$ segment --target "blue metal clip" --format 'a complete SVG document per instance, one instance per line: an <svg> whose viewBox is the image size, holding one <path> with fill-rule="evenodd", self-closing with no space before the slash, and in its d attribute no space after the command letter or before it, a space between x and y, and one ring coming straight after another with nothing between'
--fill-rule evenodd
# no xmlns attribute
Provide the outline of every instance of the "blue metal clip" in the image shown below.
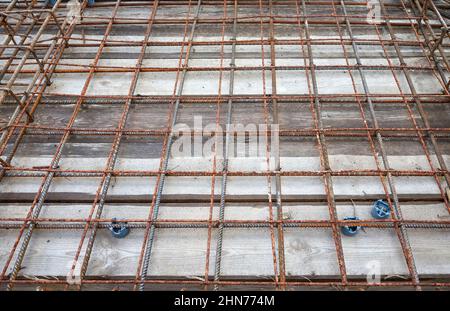
<svg viewBox="0 0 450 311"><path fill-rule="evenodd" d="M120 239L124 238L129 234L130 230L126 222L118 222L116 218L114 218L113 217L112 222L108 227L113 237L116 238Z"/></svg>
<svg viewBox="0 0 450 311"><path fill-rule="evenodd" d="M379 219L385 219L389 217L390 215L390 208L388 204L382 200L377 200L374 204L372 209L371 214L374 218Z"/></svg>
<svg viewBox="0 0 450 311"><path fill-rule="evenodd" d="M341 229L342 233L347 236L352 236L356 235L361 228L360 226L342 226ZM357 217L345 217L344 220L359 220L359 218Z"/></svg>

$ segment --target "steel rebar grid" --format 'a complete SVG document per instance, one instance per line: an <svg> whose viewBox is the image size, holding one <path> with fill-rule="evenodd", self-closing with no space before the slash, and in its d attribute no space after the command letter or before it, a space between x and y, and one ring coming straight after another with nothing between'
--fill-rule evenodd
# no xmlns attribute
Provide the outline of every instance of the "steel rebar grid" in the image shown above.
<svg viewBox="0 0 450 311"><path fill-rule="evenodd" d="M272 256L273 270L275 288L279 287L280 276L278 273L278 261L282 266L280 255L276 253L276 243L274 227L272 223L274 219L273 208L272 185L272 177L270 173L271 167L271 156L273 152L269 143L269 133L266 131L264 135L265 149L264 151L265 155L264 160L265 160L267 184L268 204L269 220L271 223L269 227L270 229L271 252ZM263 115L265 129L272 129L273 124L270 123L269 108L269 100L266 88L266 73L264 69L261 71L262 77L261 81L262 83L263 109L264 117ZM265 38L264 37L263 10L262 1L259 1L259 10L261 18L260 17L259 29L261 41ZM265 67L265 54L264 45L261 43L261 63L262 67Z"/></svg>
<svg viewBox="0 0 450 311"><path fill-rule="evenodd" d="M29 124L33 119L32 115L40 101L43 92L48 84L49 79L53 73L61 55L67 45L67 40L62 39L60 44L58 44L59 38L54 38L48 48L43 58L42 63L46 63L49 58L52 57L50 62L46 70L40 69L42 70L36 72L29 84L21 99L15 98L18 105L9 119L8 126L16 124L20 122L25 111L28 117L26 124ZM23 128L17 138L13 150L7 158L5 162L9 164L27 128ZM7 142L11 137L12 132L6 132L4 130L0 138L0 145L5 146ZM68 24L66 18L61 26L58 25L59 32L62 33L64 28ZM57 2L51 12L54 18L54 13L60 2ZM19 65L13 73L17 73L17 69L21 73L20 69L23 65ZM0 180L4 174L4 170L0 170ZM30 43L35 46L37 37ZM10 66L9 60L5 65L4 69ZM16 77L13 76L8 82L15 81ZM37 32L42 34L43 25ZM27 51L33 51L33 48L27 47ZM28 110L28 106L34 101L30 110ZM68 32L73 28L73 22L71 27L70 25ZM37 95L36 99L32 96L28 96L31 95ZM44 77L47 83L43 83ZM36 22L35 17L32 22ZM21 59L21 64L25 57ZM4 149L0 152L0 153L4 153ZM14 96L13 92L9 93ZM13 59L15 54L13 54Z"/></svg>
<svg viewBox="0 0 450 311"><path fill-rule="evenodd" d="M449 282L433 281L418 275L414 268L414 258L404 232L420 228L446 230L450 225L449 220L436 220L404 219L401 214L386 220L363 219L359 221L348 221L337 218L336 203L349 198L334 199L332 178L344 176L368 176L379 177L387 200L396 212L400 205L395 186L389 181L396 177L432 177L440 191L432 199L449 207L440 179L448 179L449 174L441 148L448 136L450 129L429 122L426 110L430 107L446 107L449 102L448 90L441 95L415 90L414 79L407 78L406 89L400 84L399 73L416 72L431 73L432 78L445 87L446 81L442 76L449 68L436 65L436 60L425 53L427 46L415 28L418 24L411 22L417 17L409 15L403 2L396 9L401 8L404 15L390 14L385 8L393 8L391 4L385 6L383 16L384 22L379 25L365 25L361 14L348 14L346 8L353 6L354 2L340 1L322 3L332 7L334 14L308 14L308 8L315 3L295 1L278 2L264 1L245 4L254 9L252 16L241 18L237 13L242 3L228 1L213 3L223 8L223 18L199 18L200 6L213 5L211 1L189 1L189 7L197 5L197 14L193 17L188 11L184 24L184 39L174 44L181 47L178 67L146 66L142 64L149 46L171 46L169 42L157 43L149 39L152 25L175 23L173 19L158 19L155 7L163 8L171 2L159 1L144 4L155 8L147 20L147 34L142 42L110 39L111 28L135 23L114 16L98 19L109 24L100 45L83 45L99 48L93 65L74 70L60 69L55 67L77 65L66 62L61 48L62 57L42 64L55 68L51 73L68 74L89 73L84 89L77 95L38 90L29 92L30 99L18 109L20 116L1 129L6 139L1 145L1 155L7 154L9 159L2 171L4 185L10 178L45 177L28 214L24 217L0 217L0 228L20 228L19 236L10 255L11 260L23 231L28 230L75 230L81 233L81 239L71 270L72 274L81 256L85 238L91 229L83 259L80 288L102 284L133 286L142 289L148 285L188 285L219 289L235 286L268 286L282 289L294 286L341 286L345 288L402 286L413 287L449 287ZM262 108L267 126L272 106L272 121L276 123L279 108L294 104L300 107L310 103L311 116L315 121L315 127L300 128L295 123L279 130L280 138L317 138L323 168L307 170L283 169L279 161L271 170L266 152L268 170L235 170L228 167L227 145L230 135L240 135L232 132L209 133L193 130L192 135L226 140L222 170L217 169L218 154L215 148L211 170L176 170L168 166L172 140L178 137L172 130L177 121L179 105L214 105L216 130L219 124L221 105L228 105L227 124L238 115L233 107L258 103ZM107 228L113 219L102 216L103 205L108 202L107 194L112 178L153 176L157 178L148 218L127 217L123 219L135 230L144 230L145 235L136 276L119 280L110 275L107 280L85 275L98 230ZM379 230L396 230L408 266L411 280L393 281L383 280L379 285L349 278L340 240L340 227L358 225ZM225 229L241 228L270 230L274 266L273 281L230 280L220 273L222 242L217 239L214 279L210 279L209 259L214 228L219 238ZM147 276L156 229L207 228L206 265L201 280L165 279L154 276ZM300 278L287 277L283 271L284 259L280 247L285 247L282 235L285 228L297 229L308 228L332 230L341 277L338 281L305 281ZM92 207L87 217L50 218L35 214L47 199L48 188L55 177L86 178L101 177ZM208 208L208 217L198 220L176 219L158 219L158 211L166 199L163 195L165 177L205 176L211 178L211 193L201 200ZM330 206L330 220L284 219L281 209L281 178L289 176L307 177L312 176L323 178L328 195L322 200ZM225 219L225 203L232 200L226 189L227 176L265 177L268 181L268 200L270 216L268 220ZM84 139L111 137L113 142L103 169L70 169L59 166L59 159L63 157L61 150L69 135ZM334 169L328 162L328 137L347 139L351 137L366 137L377 166L375 169ZM159 169L143 169L129 170L115 167L122 139L164 137ZM389 164L388 155L381 145L391 139L416 139L431 169L392 169ZM50 166L35 166L16 165L12 160L21 158L20 147L28 143L22 139L25 133L28 138L63 136ZM87 89L92 77L99 73L134 73L128 96L88 95ZM126 126L128 111L132 105L168 105L168 126L154 129ZM139 73L173 72L177 74L173 94L166 96L134 95ZM76 126L80 105L111 107L123 104L121 117L113 127L102 124L86 127ZM34 117L38 107L54 104L61 105L75 104L74 113L66 126L23 122L21 117L31 112ZM186 74L205 71L218 72L219 87L215 96L183 95L183 87ZM105 47L114 46L114 42L124 45L131 42L142 49L134 66L107 66L97 63ZM335 104L358 107L364 127L329 127L324 124L322 110ZM348 72L352 82L353 93L322 94L315 74L323 70ZM384 105L396 108L405 107L411 125L398 127L379 126L374 112L369 120L365 115L366 106ZM278 94L277 87L278 72L294 70L303 72L310 81L308 94ZM362 81L372 71L390 72L400 93L371 93L367 82L363 82L364 93L358 92L356 71ZM247 96L234 92L234 73L257 70L262 72L263 88L259 95ZM220 66L191 66L188 61L195 56L191 48L213 45L219 46ZM346 65L315 65L321 59L311 50L315 46L328 44L342 47ZM360 58L359 46L376 43L388 65L363 65L359 59L356 65L351 64L350 57ZM298 46L303 53L304 66L275 65L279 58L274 49L286 45ZM7 277L8 261L0 280L10 288L14 285L68 286L67 280L17 279L18 274ZM261 47L261 66L235 66L235 58L241 60L237 47L243 45ZM329 17L325 26L333 23L338 30L339 39L325 40L312 37L308 32L322 22L321 17ZM299 30L300 39L278 40L275 28L284 17ZM195 26L210 23L220 27L219 40L197 40L194 36ZM409 65L403 58L403 47L419 48L427 60L428 66ZM238 40L238 26L241 22L246 25L253 23L260 32L260 40ZM374 29L378 38L366 41L352 36L352 29L358 25ZM396 39L396 27L408 28L416 36L416 40ZM229 94L222 94L221 89L223 73L230 73ZM285 15L272 13L285 4L298 14ZM215 178L222 176L221 195L215 195ZM271 72L271 91L266 90L265 71ZM231 40L224 40L228 23L233 27ZM265 46L270 49L270 66L265 66ZM384 169L379 166L376 142L381 150ZM276 201L277 217L272 219L272 200ZM215 219L213 212L215 203L219 204L219 218ZM115 1L115 8L129 7L125 2ZM233 5L234 18L227 16L228 5ZM390 21L397 17L410 23L399 24ZM276 194L271 193L271 177L275 180ZM445 56L447 46L440 44L439 53ZM268 127L264 134L267 140L274 132ZM59 38L71 41L73 31ZM231 45L231 55L224 52L225 45ZM384 39L382 33L386 28L391 39ZM223 66L225 58L231 58L230 66ZM350 38L344 38L341 28L346 29ZM191 35L186 42L188 27L191 26ZM392 64L395 57L401 61L400 65ZM428 18L427 27L435 27ZM341 7L343 14L338 14L337 6ZM432 156L437 156L438 164L434 163ZM102 8L112 5L101 3ZM352 47L353 52L347 51L346 47ZM23 70L18 70L22 74L30 74ZM39 75L42 82L46 75ZM277 241L273 229L277 229ZM82 23L74 28L86 26ZM265 27L269 35L265 38ZM308 38L302 38L303 31ZM4 102L6 106L15 104Z"/></svg>
<svg viewBox="0 0 450 311"><path fill-rule="evenodd" d="M225 139L225 145L223 157L222 171L223 173L222 178L220 199L219 222L219 226L217 232L216 256L215 261L214 282L218 282L220 278L222 259L222 253L224 230L224 226L223 222L225 218L226 197L228 176L229 162L229 153L230 135L229 131L232 121L232 111L233 100L230 98L227 103L227 114L226 125L227 129ZM230 66L230 76L228 94L233 96L234 92L235 69L236 43L233 42L232 47ZM235 0L233 4L233 9L234 15L231 41L235 41L236 41L238 14L238 7L237 0ZM219 290L219 287L216 283L214 290Z"/></svg>
<svg viewBox="0 0 450 311"><path fill-rule="evenodd" d="M72 276L76 266L83 244L86 235L89 228L89 223L95 210L98 195L100 192L99 202L96 211L95 219L97 219L101 216L104 206L108 190L110 186L112 175L108 173L98 188L96 200L95 200L89 215L89 220L86 224L74 261L71 272ZM151 8L151 14L149 14L149 20L140 54L136 66L136 70L133 75L131 84L128 93L129 96L133 96L136 88L136 86L147 45L145 43L149 40L151 33L153 24L151 22L156 14L158 3L156 0ZM130 108L131 100L127 100L124 106L117 132L109 155L107 165L105 169L112 170L117 162L118 151L122 136L121 130L124 128ZM90 236L81 268L80 275L80 284L77 284L81 287L82 283L81 283L85 275L93 247L97 231L97 223L95 223ZM113 24L116 11L115 11L111 21ZM118 0L116 8L121 4Z"/></svg>
<svg viewBox="0 0 450 311"><path fill-rule="evenodd" d="M431 160L429 150L425 143L423 133L418 129L418 125L413 116L413 112L409 103L405 101L404 102L408 110L409 117L417 131L419 139L427 158L428 163L431 169L434 170L434 166ZM433 133L429 132L428 135L433 147L441 170L447 170L446 165ZM430 125L420 99L416 98L415 100L415 104L422 121L425 126ZM410 71L403 66L402 71L407 81L407 84L412 94L417 94L416 88L411 78ZM394 42L394 47L401 64L406 64L404 60L403 54L398 46ZM438 180L436 178L436 183L440 189L443 199L448 210L450 211L450 206L442 188ZM396 83L397 88L402 96L404 95L396 74L391 67L391 71ZM386 22L391 39L395 39L396 37L391 26L389 21ZM384 55L390 65L393 63L387 53L385 46L382 44ZM449 93L445 86L445 78L441 75L442 81L439 80L444 89L443 88L444 93L450 94ZM450 186L450 180L449 176L445 175L445 180L449 188ZM386 13L386 9L381 2L381 10ZM381 37L378 27L375 25L378 37ZM438 79L438 74L434 72L435 77ZM438 69L440 68L435 60L434 60ZM427 59L431 65L431 60L427 57Z"/></svg>
<svg viewBox="0 0 450 311"><path fill-rule="evenodd" d="M37 32L33 37L33 40L27 46L19 63L16 67L12 75L8 81L5 85L5 88L9 90L12 88L23 66L30 56L33 56L40 66L41 73L43 73L46 78L48 85L50 82L47 77L43 71L43 66L40 62L34 50L36 44L41 36L44 32L51 19L54 19L59 28L59 31L62 32L62 28L57 22L55 15L57 9L60 2L61 1L57 1L54 7L50 10L46 11L48 13ZM5 14L5 18L1 20L3 24L8 33L8 39L9 37L15 46L19 45L22 43L17 43L13 37L17 35L14 31L8 24L7 19L10 14L18 13L25 14L26 17L29 13L31 15L34 23L37 22L36 18L33 13L35 10L21 10L17 11L12 10L8 10ZM6 96L5 92L0 93L0 104L2 104ZM16 24L20 25L21 21L20 19ZM38 13L42 13L41 10L36 10Z"/></svg>
<svg viewBox="0 0 450 311"><path fill-rule="evenodd" d="M323 128L321 113L321 103L317 96L318 90L314 61L311 45L307 43L307 51L306 53L302 44L302 52L304 61L306 65L307 59L311 68L310 72L306 71L308 90L310 97L310 109L313 116L314 124L315 129ZM347 283L347 278L346 267L343 253L341 235L338 227L335 223L332 227L332 231L342 283L345 287ZM337 218L337 213L332 181L330 173L326 173L323 177L324 185L327 198L327 202L331 221L335 222ZM329 163L328 153L324 136L321 132L316 135L317 141L317 145L319 152L321 168L326 171L332 170ZM301 4L296 0L296 12L299 17L300 14L300 10L307 15L307 11L305 1L301 0ZM309 39L310 37L308 21L305 19L304 27L302 28L299 20L299 28L300 36L304 30L305 38ZM308 60L306 57L308 54Z"/></svg>
<svg viewBox="0 0 450 311"><path fill-rule="evenodd" d="M402 227L396 228L396 229L405 257L409 270L409 271L414 283L420 283L417 271L412 254L411 247L408 240L406 230ZM391 215L394 219L403 219L397 194L394 182L390 173L388 173L387 178L391 193L389 195L386 190L386 197L390 205L392 206L395 213ZM381 154L384 167L388 170L390 169L390 165L386 153L382 137L379 131L377 133L377 139ZM377 119L370 96L367 97L367 102L374 127L377 128L379 127ZM358 67L358 70L365 94L369 94L369 90L366 78L362 69ZM353 43L353 48L355 55L357 65L362 65L361 60L358 53L358 49L356 43ZM350 37L354 37L350 23L347 18L346 22L347 30ZM340 4L345 14L346 14L346 8L344 3L342 0ZM391 194L395 204L392 205L391 198ZM372 150L375 151L375 149L372 142ZM376 158L377 165L379 168L378 160ZM386 187L383 182L384 189L386 189ZM415 288L420 289L420 286Z"/></svg>
<svg viewBox="0 0 450 311"><path fill-rule="evenodd" d="M187 71L186 70L191 52L192 44L197 23L196 22L200 12L201 4L201 0L199 0L195 10L194 19L188 36L188 19L190 15L192 2L189 0L189 8L187 13L183 39L183 43L188 38L186 51L183 62L184 44L181 49L178 64L178 68L173 94L179 96L182 94ZM145 282L150 264L150 260L153 244L156 228L152 225L147 228L139 260L138 269L136 279L140 278L139 290L143 291L145 287ZM178 98L171 106L168 117L168 133L165 138L160 163L160 167L163 171L167 171L171 147L173 140L172 130L176 123L180 102ZM161 200L166 175L162 172L158 177L155 187L149 219L154 220L158 218L159 207Z"/></svg>
<svg viewBox="0 0 450 311"><path fill-rule="evenodd" d="M45 177L28 213L29 216L33 215L33 218L37 218L39 215L54 174L50 171ZM15 261L13 270L10 277L10 281L14 281L19 272L32 235L35 223L31 221L20 247L17 257ZM24 223L20 231L20 233L17 239L2 271L1 278L2 280L4 278L9 265L12 259L26 225L26 223ZM61 151L64 144L68 137L69 132L66 131L52 161L51 167L55 168L58 167L58 163L61 156ZM50 19L48 15L38 33L31 44L31 49L37 39L42 33L43 29ZM70 128L74 121L82 101L79 101L69 123L68 128ZM16 122L20 122L21 117L26 109L30 102L28 102L20 114L16 118ZM27 50L20 64L23 65L31 50ZM13 283L9 282L7 288L9 290L13 289ZM52 10L56 10L61 0L58 0ZM88 78L86 83L84 92L86 92L90 79ZM25 132L22 131L17 141L20 141L21 137ZM68 32L73 29L74 23L72 23L71 27L69 27ZM83 5L86 6L87 1L83 1ZM97 62L100 55L99 53L96 60ZM50 55L52 51L49 50L48 55ZM17 67L16 72L18 72L19 67ZM33 87L31 83L29 87ZM5 144L8 140L6 138ZM44 72L44 77L46 73ZM36 101L38 104L38 99Z"/></svg>
<svg viewBox="0 0 450 311"><path fill-rule="evenodd" d="M280 223L277 227L278 240L279 272L279 277L281 282L286 282L286 265L284 245L285 245L283 227ZM270 49L271 63L272 97L277 95L276 81L277 81L275 65L276 66L275 46L274 42L275 38L273 17L270 18ZM281 177L280 174L276 174L275 180L276 184L276 203L277 215L276 213L277 220L283 220L282 195ZM277 98L272 99L273 111L273 124L279 127L279 108ZM276 150L271 150L272 157L276 158L274 165L276 171L281 171L280 156L280 152L279 148ZM273 16L273 4L271 0L269 2L269 15ZM275 133L276 137L278 137L279 133ZM286 289L283 286L282 289Z"/></svg>
<svg viewBox="0 0 450 311"><path fill-rule="evenodd" d="M450 65L442 45L445 39L450 37L449 28L446 22L442 16L440 11L437 7L433 1L423 3L423 6L415 0L411 2L411 8L414 13L418 11L422 13L420 18L417 19L417 25L423 35L425 39L426 45L430 53L431 58L435 64L443 81L448 80L446 81L450 81L447 77L447 80L444 73L443 67L437 58L435 53L438 49L441 58L448 72ZM429 8L436 15L441 27L441 32L437 39L427 16ZM448 82L446 87L447 91L450 91L448 84ZM428 33L431 38L431 41L428 37ZM422 27L425 23L426 28ZM404 3L402 0L402 4L404 8Z"/></svg>
<svg viewBox="0 0 450 311"><path fill-rule="evenodd" d="M9 125L13 124L18 117L22 117L21 111L25 111L28 116L28 121L32 121L32 114L24 103L32 98L28 98L28 97L33 88L41 87L42 79L41 79L36 86L35 84L39 77L43 74L46 80L44 87L48 84L52 71L47 72L43 72L43 64L48 58L57 44L59 39L55 39L49 46L41 62L40 70L36 72L34 76L23 95L19 100L12 89L17 78L21 73L23 67L26 63L30 53L33 53L37 59L34 49L37 41L45 29L45 25L50 21L47 17L45 20L46 24L44 24L40 27L36 36L34 36L32 41L30 44L24 45L26 39L27 39L37 22L37 18L33 18L33 22L22 36L18 46L14 40L13 34L9 33L7 39L5 39L2 53L11 46L7 44L12 41L14 50L12 55L3 66L0 78L3 79L10 66L18 52L21 48L25 47L26 49L25 53L16 67L7 83L1 96L1 104L5 103L5 94L10 93L18 104L18 106L10 117L8 124ZM1 146L5 141L7 133L3 132L0 141ZM66 26L64 24L58 27L60 32ZM21 20L16 23L18 27L23 23ZM7 164L11 160L12 156L6 160ZM56 4L53 10L56 10L57 6ZM8 8L5 12L11 12ZM1 16L6 19L7 15ZM13 0L11 4L16 3ZM41 12L39 13L43 14L46 12ZM15 29L20 31L20 28ZM54 13L56 11L50 11Z"/></svg>

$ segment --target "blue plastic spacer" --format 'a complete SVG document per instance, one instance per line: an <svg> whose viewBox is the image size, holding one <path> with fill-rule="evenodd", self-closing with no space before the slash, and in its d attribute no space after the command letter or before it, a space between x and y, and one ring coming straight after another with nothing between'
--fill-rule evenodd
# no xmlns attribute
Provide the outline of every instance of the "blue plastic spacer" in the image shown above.
<svg viewBox="0 0 450 311"><path fill-rule="evenodd" d="M374 218L379 219L385 219L389 217L390 215L390 208L388 204L382 200L377 200L374 204L372 209L371 214Z"/></svg>
<svg viewBox="0 0 450 311"><path fill-rule="evenodd" d="M130 230L128 227L126 222L119 222L114 218L112 222L108 227L113 237L116 238L120 239L124 238L129 234Z"/></svg>
<svg viewBox="0 0 450 311"><path fill-rule="evenodd" d="M95 4L95 0L88 0L88 5L91 6Z"/></svg>
<svg viewBox="0 0 450 311"><path fill-rule="evenodd" d="M342 233L347 236L352 236L356 235L361 228L360 226L342 226L341 229ZM344 220L359 220L359 218L357 217L345 217Z"/></svg>

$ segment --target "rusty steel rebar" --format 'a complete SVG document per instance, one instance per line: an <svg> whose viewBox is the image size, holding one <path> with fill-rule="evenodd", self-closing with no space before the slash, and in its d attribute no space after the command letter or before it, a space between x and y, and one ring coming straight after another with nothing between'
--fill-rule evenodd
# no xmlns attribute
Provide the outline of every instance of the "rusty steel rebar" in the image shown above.
<svg viewBox="0 0 450 311"><path fill-rule="evenodd" d="M446 235L450 227L450 205L446 187L450 187L450 174L447 161L450 129L445 123L450 102L449 60L449 21L434 1L400 0L395 3L380 2L380 22L372 23L366 19L364 1L327 0L319 1L292 0L278 1L197 0L107 1L87 8L87 0L83 0L81 21L69 24L64 14L65 4L60 0L51 8L15 0L0 6L0 28L4 37L0 46L0 57L4 62L0 74L0 108L11 115L0 117L0 185L35 177L40 182L37 190L11 197L0 195L0 204L19 203L27 207L22 216L0 214L0 230L13 230L17 234L6 253L0 276L0 289L37 287L83 290L96 286L123 286L131 290L146 290L170 285L210 290L259 286L270 289L321 288L365 289L369 288L450 289L450 275L437 280L420 273L409 235L412 230L434 230ZM359 226L372 230L391 230L406 265L406 272L398 278L383 277L381 283L372 283L349 274L341 226ZM104 212L106 204L134 204L145 206L145 217L128 215L120 220L143 235L137 244L138 253L135 274L123 277L90 275L88 271L101 230L107 230L115 220ZM202 272L193 279L152 275L153 259L160 230L201 229L205 232ZM281 147L291 139L312 142L321 167L296 169L283 166L281 155L284 150L265 145L262 169L232 167L230 138L260 134L267 142L279 136ZM337 274L328 278L291 274L288 263L291 255L284 236L287 230L327 230L336 258ZM230 277L223 272L227 232L238 228L261 231L266 237L271 269L265 280L255 277ZM30 243L37 233L75 230L80 235L66 279L61 274L45 280L45 273L29 278L21 272L24 259L32 260ZM372 177L379 180L381 195L393 213L386 219L343 220L339 217L337 207L358 200L367 205L373 200L371 196L335 195L335 186L340 177ZM209 164L201 169L182 169L170 166L173 141L183 135L190 135L196 139L214 138ZM352 169L340 169L331 164L332 139L365 143L375 167L365 168L357 163ZM97 165L71 168L61 164L72 138L95 144L108 141L109 147ZM125 169L117 165L127 139L143 147L147 139L158 140L158 166ZM175 199L166 194L166 178L206 177L210 188L193 199ZM393 168L387 146L389 141L414 142L427 167ZM116 179L151 176L155 181L145 198L114 198L108 194ZM75 180L95 179L97 188L85 197L67 198L52 197L51 190L59 177ZM182 133L175 131L183 106L209 110L214 130L193 129ZM323 193L313 198L285 194L283 181L288 177L320 179ZM232 194L227 187L230 178L261 177L264 193L251 198ZM168 95L159 92L138 94L138 84L144 73L148 75L168 74L173 87ZM285 218L284 209L291 204L301 205L309 202L326 207L328 219ZM428 219L404 217L402 210L410 202L424 201L439 204L446 214ZM193 219L159 217L160 210L167 201L177 210L179 201L207 210L204 217ZM128 83L124 93L99 94L90 92L94 79L103 75L117 75ZM399 195L397 176L417 181L426 176L437 190L429 195ZM189 94L185 81L198 74L215 74L217 89L213 94ZM85 216L51 216L41 213L42 206L50 202L56 204L87 204ZM160 115L151 116L138 126L129 123L131 108L144 106L149 109L162 106L164 116L161 125L145 127ZM228 128L242 113L241 106L250 114L259 114L264 130L237 132ZM233 203L250 206L255 202L263 206L266 219L224 217ZM23 156L39 158L47 151L41 146L37 155L23 150L29 142L54 144L48 165L17 162ZM92 119L90 124L78 124L82 113L89 113L90 107L101 107L105 113L117 108L119 116L106 122ZM328 110L343 108L352 111L359 124L329 125ZM80 90L72 93L49 87L51 81L63 77L82 77ZM328 71L346 75L351 92L320 85ZM305 91L282 92L283 72L303 76ZM237 87L240 75L259 73L258 92L240 93ZM392 78L394 90L375 91L369 81L370 73L383 73ZM378 112L380 108L403 113L404 123L392 126L383 123ZM307 121L284 123L284 107L299 109ZM319 52L329 47L339 50L335 57L339 62L325 63ZM147 65L145 59L171 57L176 65ZM414 74L433 82L440 89L424 91ZM118 12L138 7L149 14L128 18ZM137 28L140 38L122 38L121 31L128 26ZM332 28L336 33L331 39L316 34L316 26ZM367 55L377 54L381 62L374 64L365 61L363 48L374 47ZM134 60L134 65L101 62L118 56ZM215 64L193 62L204 59L201 49L207 49ZM157 14L165 9L183 7L183 14ZM429 114L429 108L439 111L444 122L436 122ZM253 48L250 65L241 61L249 57L240 47ZM68 108L64 120L58 120L56 109ZM175 35L170 39L158 37L162 28ZM283 48L295 49L295 56L283 56ZM70 283L80 265L79 284ZM372 33L370 38L359 36L360 30ZM87 62L74 61L78 52ZM219 140L225 143L224 151L217 148ZM110 10L108 17L96 9ZM294 35L284 36L284 29L289 29ZM283 62L289 58L297 60L296 64ZM205 37L203 27L212 27Z"/></svg>

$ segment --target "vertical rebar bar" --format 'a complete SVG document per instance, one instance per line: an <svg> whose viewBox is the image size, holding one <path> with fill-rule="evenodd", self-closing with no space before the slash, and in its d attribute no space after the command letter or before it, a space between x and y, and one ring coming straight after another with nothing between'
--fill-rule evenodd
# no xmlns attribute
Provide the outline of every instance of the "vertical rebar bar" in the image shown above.
<svg viewBox="0 0 450 311"><path fill-rule="evenodd" d="M177 121L177 117L180 101L179 96L181 96L187 71L188 62L191 54L191 49L198 18L201 6L201 0L198 0L198 2L188 41L187 50L179 84L177 93L177 97L174 108L168 135L167 140L165 153L162 155L163 159L162 169L163 173L161 174L157 183L157 189L155 202L151 219L154 221L157 219L158 215L161 198L165 180L165 172L168 166L170 155L171 146L173 142L173 135L172 131ZM141 283L139 285L139 291L144 291L145 287L145 282L150 264L150 260L156 228L154 224L151 224L148 239L143 243L146 245L142 268L140 276Z"/></svg>
<svg viewBox="0 0 450 311"><path fill-rule="evenodd" d="M370 92L364 72L361 68L362 64L359 54L357 44L353 35L351 24L348 18L348 15L344 1L343 0L339 1L345 17L344 17L347 30L349 36L352 41L352 46L357 65L358 71L363 87L372 120L373 126L376 130L379 126L374 107L371 99ZM416 284L420 283L414 259L406 230L400 223L398 233L400 242L402 246L409 271L413 281ZM403 218L394 182L392 175L388 172L387 177L394 203L393 208L396 218L402 220ZM386 170L390 170L390 166L385 149L383 139L380 132L378 130L376 134L377 139L384 166ZM418 285L416 288L421 289Z"/></svg>
<svg viewBox="0 0 450 311"><path fill-rule="evenodd" d="M230 97L227 103L227 115L226 124L225 145L223 151L222 173L223 172L221 183L220 205L219 214L219 226L217 232L217 239L215 263L214 281L216 282L220 280L222 257L222 251L224 231L224 224L226 200L227 180L228 176L229 154L230 133L232 117L232 112L234 89L235 69L236 47L238 8L237 0L234 0L234 13L231 42L233 41L231 49L232 49L231 54L229 79L228 94ZM217 284L214 287L215 292L220 288Z"/></svg>
<svg viewBox="0 0 450 311"><path fill-rule="evenodd" d="M310 68L310 75L307 70L306 72L308 79L308 87L311 93L310 81L312 82L311 109L316 129L322 129L323 127L321 113L321 103L318 96L319 92L316 77L314 58L310 42L311 38L307 16L307 10L305 0L301 0L302 8L305 17L304 20L304 27L305 37L307 41L307 51ZM347 277L346 266L344 258L340 229L336 224L337 218L336 204L334 194L331 173L326 173L323 178L325 190L326 192L330 218L333 224L332 229L333 240L334 240L339 268L343 285L346 286L347 282ZM320 131L317 135L317 139L320 155L321 165L325 171L330 171L331 169L329 162L328 152L324 134ZM299 15L298 0L296 0L297 13L299 19Z"/></svg>
<svg viewBox="0 0 450 311"><path fill-rule="evenodd" d="M270 53L271 57L271 71L272 93L273 119L272 123L279 129L279 107L277 97L277 77L275 68L276 64L275 37L275 30L273 12L273 1L269 0L269 13L270 19L269 28ZM279 272L280 282L283 284L286 280L285 261L284 238L284 231L282 223L278 223L277 228L278 242ZM276 207L277 211L276 218L278 221L282 221L284 217L283 214L282 200L281 177L279 173L275 174ZM280 153L279 144L276 144L277 150L271 150L271 154L274 159L274 168L278 173L281 169L280 160ZM270 146L274 147L275 146L272 142ZM281 289L285 289L284 284ZM278 132L274 135L278 136Z"/></svg>
<svg viewBox="0 0 450 311"><path fill-rule="evenodd" d="M90 221L95 210L96 210L95 219L99 219L103 211L107 194L109 189L112 177L113 177L111 173L105 174L100 184L90 213L88 217L76 255L70 272L73 273L77 263L84 241L85 237L90 226ZM153 21L157 11L159 1L155 0L151 8L151 10L140 53L136 62L136 66L128 92L128 98L134 95L139 77L140 72L152 30ZM112 146L108 158L105 170L109 171L113 170L116 164L122 137L122 131L125 126L128 116L132 99L127 99L124 105L123 110ZM80 283L76 285L81 287L83 279L86 273L98 229L98 223L94 222L85 252L80 272Z"/></svg>

